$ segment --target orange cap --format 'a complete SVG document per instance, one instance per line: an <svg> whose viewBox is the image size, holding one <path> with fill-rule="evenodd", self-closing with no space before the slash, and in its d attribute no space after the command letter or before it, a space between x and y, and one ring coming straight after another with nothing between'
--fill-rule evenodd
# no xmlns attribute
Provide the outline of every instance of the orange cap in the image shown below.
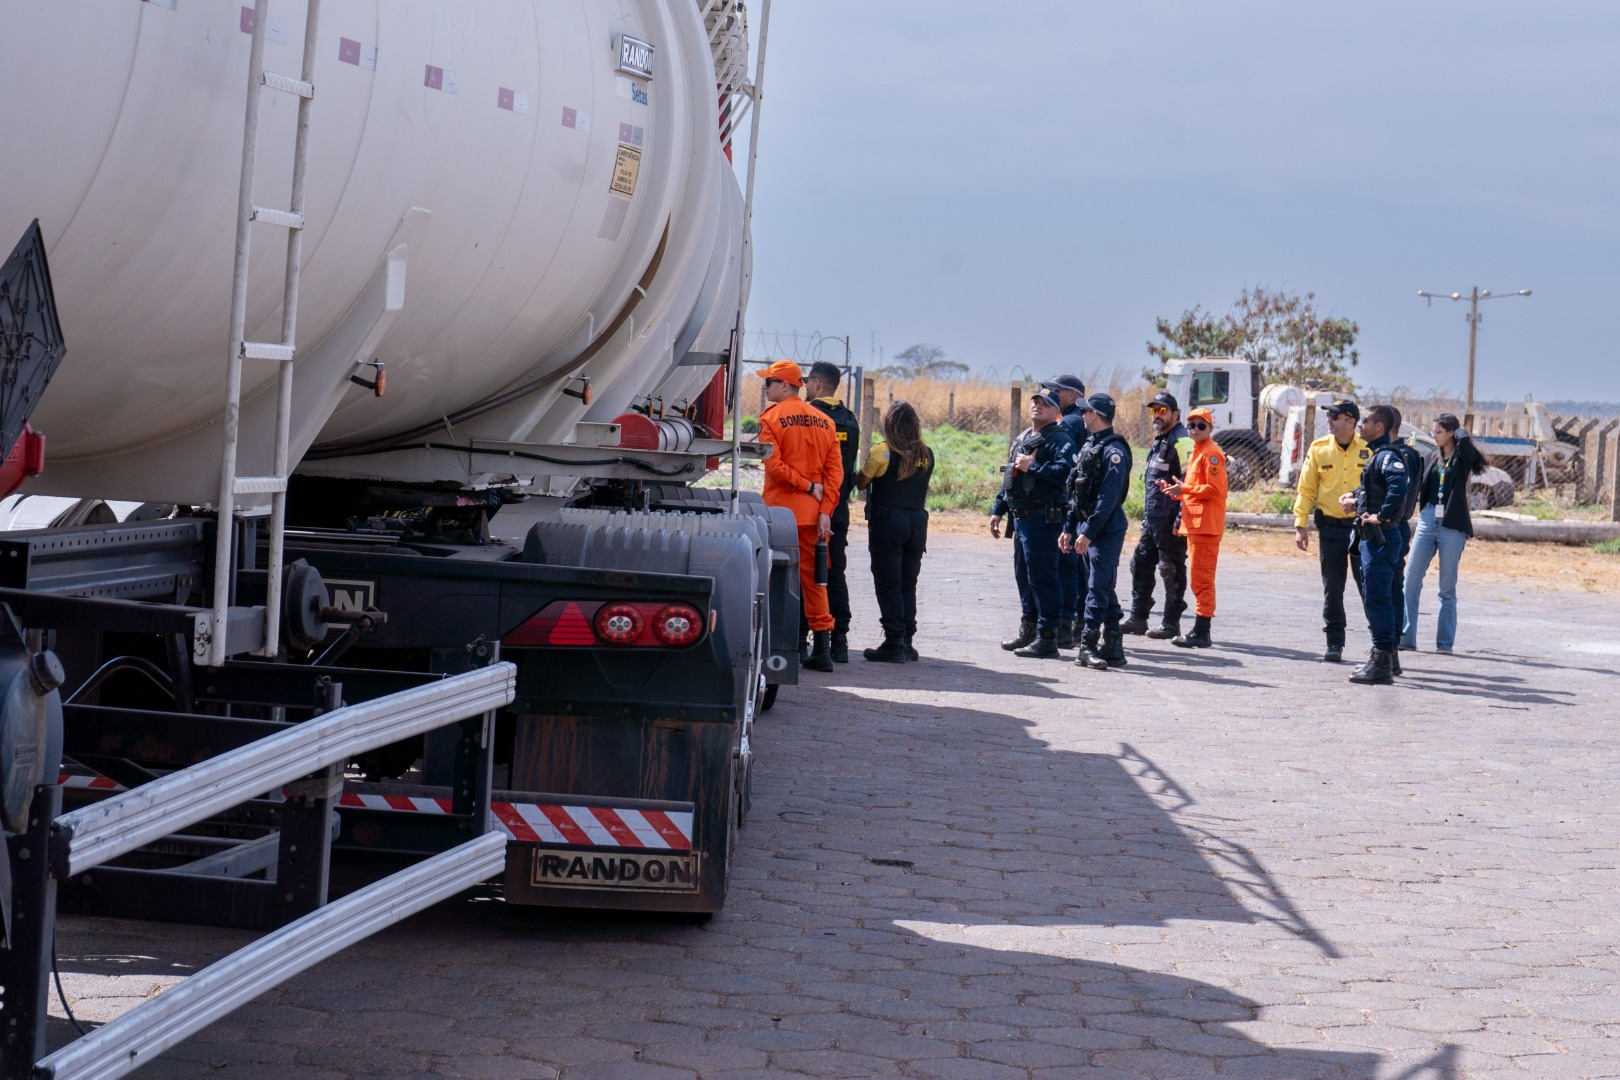
<svg viewBox="0 0 1620 1080"><path fill-rule="evenodd" d="M772 363L760 372L761 377L765 379L776 379L794 387L801 387L803 383L801 371L797 364L789 360L779 360Z"/></svg>
<svg viewBox="0 0 1620 1080"><path fill-rule="evenodd" d="M1213 416L1210 410L1206 408L1200 407L1194 409L1187 414L1187 419L1201 419L1205 421L1213 428L1214 424Z"/></svg>

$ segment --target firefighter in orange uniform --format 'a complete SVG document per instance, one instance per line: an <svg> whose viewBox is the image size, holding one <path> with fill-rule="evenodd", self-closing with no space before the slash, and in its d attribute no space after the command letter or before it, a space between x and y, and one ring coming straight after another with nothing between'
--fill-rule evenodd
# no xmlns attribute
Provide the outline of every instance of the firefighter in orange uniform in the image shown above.
<svg viewBox="0 0 1620 1080"><path fill-rule="evenodd" d="M1189 582L1195 598L1195 625L1191 632L1173 639L1173 645L1189 648L1211 647L1210 629L1216 606L1215 577L1220 542L1223 535L1228 486L1226 457L1213 439L1213 416L1207 408L1197 408L1189 413L1185 425L1194 444L1183 477L1172 482L1158 481L1161 491L1182 502L1181 527L1188 540Z"/></svg>
<svg viewBox="0 0 1620 1080"><path fill-rule="evenodd" d="M815 584L815 552L817 541L831 538L831 514L840 502L843 476L840 446L833 423L825 414L803 401L798 394L803 382L800 368L790 360L773 362L762 372L767 400L771 403L759 416L759 441L773 444L774 451L765 461L764 500L768 505L786 507L793 512L799 531L801 591L806 621L813 634L813 646L803 665L812 671L834 671L830 640L835 621L830 613L826 586Z"/></svg>

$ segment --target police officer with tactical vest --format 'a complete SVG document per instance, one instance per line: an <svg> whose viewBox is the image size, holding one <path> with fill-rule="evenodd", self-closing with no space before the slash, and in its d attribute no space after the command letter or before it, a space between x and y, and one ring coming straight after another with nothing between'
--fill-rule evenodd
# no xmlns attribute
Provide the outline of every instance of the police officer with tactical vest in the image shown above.
<svg viewBox="0 0 1620 1080"><path fill-rule="evenodd" d="M846 573L851 491L857 475L856 460L860 439L859 419L836 395L841 379L841 371L833 364L822 361L813 364L805 378L805 387L812 406L832 420L845 472L839 502L832 515L832 533L829 540L827 586L829 609L835 621L830 642L831 658L838 663L849 662L848 637L851 615ZM801 628L801 638L807 635L807 625Z"/></svg>
<svg viewBox="0 0 1620 1080"><path fill-rule="evenodd" d="M1140 534L1131 563L1132 585L1131 615L1119 627L1124 634L1143 634L1154 639L1174 639L1180 635L1180 620L1186 609L1188 541L1177 529L1182 504L1159 487L1160 480L1167 484L1181 480L1194 445L1187 428L1182 424L1177 399L1167 391L1159 391L1147 405L1155 438L1148 452L1145 468L1144 515ZM1148 618L1153 606L1155 570L1164 582L1165 600L1160 627L1149 629Z"/></svg>
<svg viewBox="0 0 1620 1080"><path fill-rule="evenodd" d="M1015 538L1014 573L1020 597L1022 617L1018 634L1001 645L1021 657L1054 658L1059 656L1056 639L1061 617L1062 591L1060 579L1058 537L1062 530L1065 513L1065 484L1076 459L1076 446L1059 421L1061 413L1054 393L1043 389L1031 396L1029 410L1031 424L1012 443L1002 485L992 508L989 525L992 536L1000 538L1003 516L1010 514L1013 520L1010 532Z"/></svg>
<svg viewBox="0 0 1620 1080"><path fill-rule="evenodd" d="M1057 644L1060 649L1072 648L1079 644L1086 587L1086 560L1071 551L1059 555L1059 572L1063 598L1061 620L1057 636ZM1085 399L1085 386L1078 376L1064 373L1043 384L1043 389L1056 400L1061 410L1059 422L1068 433L1078 450L1089 437L1082 418L1089 407Z"/></svg>
<svg viewBox="0 0 1620 1080"><path fill-rule="evenodd" d="M1404 550L1400 525L1412 479L1404 455L1391 442L1390 433L1397 429L1398 419L1393 407L1382 405L1372 407L1360 421L1359 432L1372 452L1358 489L1340 500L1356 514L1365 608L1373 643L1368 659L1351 674L1350 681L1361 684L1387 684L1393 681L1393 658L1404 612L1398 612L1394 603L1394 582Z"/></svg>
<svg viewBox="0 0 1620 1080"><path fill-rule="evenodd" d="M1393 427L1390 434L1391 445L1401 456L1407 471L1408 485L1399 523L1401 538L1401 551L1392 588L1392 598L1397 614L1398 627L1404 623L1406 566L1413 536L1411 521L1418 509L1426 467L1424 454L1407 439L1401 436L1402 415L1398 407L1389 406L1393 414ZM1392 672L1396 677L1403 674L1398 644L1390 654Z"/></svg>
<svg viewBox="0 0 1620 1080"><path fill-rule="evenodd" d="M1068 515L1059 543L1060 550L1074 550L1087 559L1088 583L1082 639L1075 663L1098 671L1126 665L1120 628L1123 613L1117 598L1117 571L1128 524L1123 507L1128 490L1133 457L1129 443L1112 429L1117 405L1109 394L1099 393L1090 397L1084 421L1090 435L1068 480Z"/></svg>

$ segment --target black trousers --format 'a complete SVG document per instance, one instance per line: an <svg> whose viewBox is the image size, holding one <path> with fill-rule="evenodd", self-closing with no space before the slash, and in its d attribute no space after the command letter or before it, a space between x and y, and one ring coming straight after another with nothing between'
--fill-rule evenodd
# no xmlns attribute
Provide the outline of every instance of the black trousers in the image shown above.
<svg viewBox="0 0 1620 1080"><path fill-rule="evenodd" d="M1177 624L1187 609L1185 597L1187 585L1187 538L1176 534L1174 519L1150 519L1144 519L1139 539L1131 560L1132 586L1132 617L1146 619L1153 607L1155 572L1163 579L1165 590L1164 625Z"/></svg>
<svg viewBox="0 0 1620 1080"><path fill-rule="evenodd" d="M1363 592L1363 576L1356 531L1353 527L1324 524L1318 521L1319 561L1324 591L1323 620L1327 645L1341 648L1345 645L1346 621L1344 593L1348 577L1353 575L1359 599Z"/></svg>
<svg viewBox="0 0 1620 1080"><path fill-rule="evenodd" d="M876 597L880 612L880 622L886 637L909 637L915 635L917 628L916 587L926 546L928 515L926 510L878 506L868 507L869 550Z"/></svg>
<svg viewBox="0 0 1620 1080"><path fill-rule="evenodd" d="M839 506L839 512L832 515L832 532L829 542L829 564L827 590L830 613L835 621L834 633L848 634L851 617L849 594L846 574L847 562L848 532L850 524L848 502Z"/></svg>

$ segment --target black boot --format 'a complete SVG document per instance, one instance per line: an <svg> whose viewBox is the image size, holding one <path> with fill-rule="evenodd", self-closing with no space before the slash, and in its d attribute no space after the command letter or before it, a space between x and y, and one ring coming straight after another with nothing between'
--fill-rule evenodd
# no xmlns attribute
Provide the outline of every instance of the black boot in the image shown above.
<svg viewBox="0 0 1620 1080"><path fill-rule="evenodd" d="M1194 629L1188 634L1174 638L1172 644L1185 648L1209 648L1212 644L1210 633L1211 623L1211 617L1201 616L1195 616Z"/></svg>
<svg viewBox="0 0 1620 1080"><path fill-rule="evenodd" d="M863 650L863 655L867 661L882 663L904 663L907 659L905 647L900 636L886 633L883 643L878 648L868 648Z"/></svg>
<svg viewBox="0 0 1620 1080"><path fill-rule="evenodd" d="M1389 652L1374 647L1370 652L1367 661L1355 669L1349 677L1349 681L1354 683L1376 685L1387 685L1393 682Z"/></svg>
<svg viewBox="0 0 1620 1080"><path fill-rule="evenodd" d="M1103 634L1100 654L1110 668L1126 667L1127 661L1122 641L1122 626L1120 630L1108 631Z"/></svg>
<svg viewBox="0 0 1620 1080"><path fill-rule="evenodd" d="M917 662L921 659L920 654L913 644L914 635L907 634L903 640L903 645L907 662Z"/></svg>
<svg viewBox="0 0 1620 1080"><path fill-rule="evenodd" d="M1322 662L1337 663L1342 662L1343 658L1343 644L1335 644L1329 643L1326 648L1322 658Z"/></svg>
<svg viewBox="0 0 1620 1080"><path fill-rule="evenodd" d="M831 631L816 631L813 635L812 652L802 665L809 670L825 672L830 672L834 670L834 664L831 652L830 639Z"/></svg>
<svg viewBox="0 0 1620 1080"><path fill-rule="evenodd" d="M1025 658L1056 658L1060 655L1056 644L1055 632L1041 633L1027 646L1014 650L1014 655Z"/></svg>
<svg viewBox="0 0 1620 1080"><path fill-rule="evenodd" d="M1056 633L1055 641L1057 646L1060 650L1074 648L1078 643L1073 630L1074 620L1062 619L1059 623Z"/></svg>
<svg viewBox="0 0 1620 1080"><path fill-rule="evenodd" d="M1037 626L1035 620L1021 620L1017 636L1001 642L1001 646L1004 650L1013 651L1026 647L1037 638Z"/></svg>
<svg viewBox="0 0 1620 1080"><path fill-rule="evenodd" d="M1403 674L1403 670L1401 664L1398 653L1398 649L1388 651L1388 655L1390 659L1390 667L1392 676L1399 676Z"/></svg>
<svg viewBox="0 0 1620 1080"><path fill-rule="evenodd" d="M1108 661L1101 653L1099 645L1099 631L1089 627L1084 632L1082 641L1074 663L1080 666L1096 670L1108 670Z"/></svg>
<svg viewBox="0 0 1620 1080"><path fill-rule="evenodd" d="M1119 629L1122 634L1141 635L1148 634L1147 616L1134 614L1121 622Z"/></svg>
<svg viewBox="0 0 1620 1080"><path fill-rule="evenodd" d="M836 630L832 632L830 647L831 657L835 663L849 663L849 654L847 633Z"/></svg>
<svg viewBox="0 0 1620 1080"><path fill-rule="evenodd" d="M1181 636L1179 619L1173 620L1166 619L1160 626L1147 631L1146 637L1157 640L1170 640Z"/></svg>

